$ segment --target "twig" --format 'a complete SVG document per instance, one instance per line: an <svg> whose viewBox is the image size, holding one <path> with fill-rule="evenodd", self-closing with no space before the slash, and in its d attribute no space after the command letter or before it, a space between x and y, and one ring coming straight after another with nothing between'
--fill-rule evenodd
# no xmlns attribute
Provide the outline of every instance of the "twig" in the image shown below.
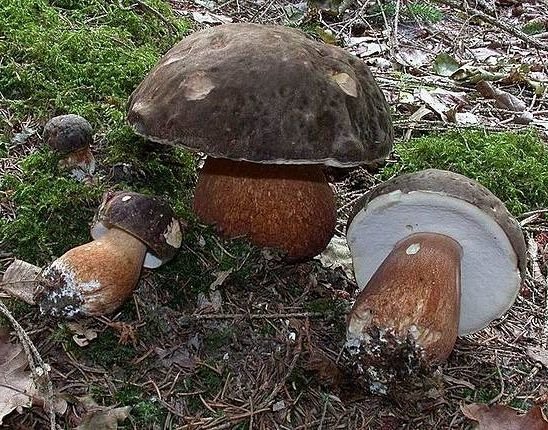
<svg viewBox="0 0 548 430"><path fill-rule="evenodd" d="M242 313L220 314L199 314L183 316L181 319L186 320L200 320L233 319L240 319L244 318L255 319L279 319L302 318L316 318L329 315L325 313L315 312L302 312L300 313L287 313L265 314L252 314Z"/></svg>
<svg viewBox="0 0 548 430"><path fill-rule="evenodd" d="M34 344L24 329L14 317L4 303L0 299L0 311L11 323L25 351L31 371L35 380L38 381L43 378L46 389L46 406L49 417L50 425L51 430L57 430L53 399L53 386L50 378L49 377L50 366L44 362Z"/></svg>
<svg viewBox="0 0 548 430"><path fill-rule="evenodd" d="M548 52L548 44L542 42L530 36L513 26L498 18L489 15L479 10L469 6L465 7L461 4L452 0L433 0L436 2L450 7L456 9L469 15L473 15L490 24L495 26L504 31L511 34L538 49L543 50Z"/></svg>

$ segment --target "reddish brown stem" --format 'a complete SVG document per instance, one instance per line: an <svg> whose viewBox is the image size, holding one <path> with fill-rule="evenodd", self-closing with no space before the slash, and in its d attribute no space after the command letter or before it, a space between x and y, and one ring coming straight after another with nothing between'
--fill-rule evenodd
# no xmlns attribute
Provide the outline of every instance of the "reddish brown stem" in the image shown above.
<svg viewBox="0 0 548 430"><path fill-rule="evenodd" d="M349 337L358 337L372 327L392 330L397 337L406 338L410 333L424 349L427 359L437 362L445 360L451 352L457 337L460 308L460 272L461 246L448 236L432 233L416 233L399 242L374 274L357 299L348 319L348 329Z"/></svg>

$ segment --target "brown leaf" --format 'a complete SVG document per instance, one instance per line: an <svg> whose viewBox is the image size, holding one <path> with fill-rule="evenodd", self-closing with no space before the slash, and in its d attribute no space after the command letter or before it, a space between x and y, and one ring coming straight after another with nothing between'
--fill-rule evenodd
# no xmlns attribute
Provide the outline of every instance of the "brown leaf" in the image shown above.
<svg viewBox="0 0 548 430"><path fill-rule="evenodd" d="M23 407L31 407L33 398L37 393L36 387L29 371L25 371L27 364L27 358L21 346L17 344L10 343L6 340L0 338L0 426L2 423L2 419L16 409Z"/></svg>
<svg viewBox="0 0 548 430"><path fill-rule="evenodd" d="M91 396L79 397L79 399L86 412L79 426L75 430L118 430L118 424L124 421L129 415L131 408L128 406L115 408L99 406Z"/></svg>
<svg viewBox="0 0 548 430"><path fill-rule="evenodd" d="M35 289L38 283L41 270L42 269L24 261L16 259L7 268L0 284L0 288L4 290L14 297L33 305L34 303L33 297Z"/></svg>
<svg viewBox="0 0 548 430"><path fill-rule="evenodd" d="M548 430L548 422L544 416L542 410L539 406L534 406L530 411L523 415L518 415L518 411L507 406L501 405L495 405L491 407L484 404L471 404L461 406L461 410L466 417L470 419L478 422L477 430Z"/></svg>

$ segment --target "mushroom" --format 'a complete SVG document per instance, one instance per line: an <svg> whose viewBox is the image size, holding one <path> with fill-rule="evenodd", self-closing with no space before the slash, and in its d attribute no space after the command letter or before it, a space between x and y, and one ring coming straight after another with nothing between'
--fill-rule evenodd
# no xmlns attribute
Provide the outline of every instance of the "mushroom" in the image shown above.
<svg viewBox="0 0 548 430"><path fill-rule="evenodd" d="M132 192L106 193L91 229L92 242L73 248L57 259L44 270L41 282L35 293L35 301L39 304L41 312L57 316L72 317L80 315L101 315L113 312L131 295L137 284L143 266L147 268L155 268L170 260L181 245L182 235L180 224L169 205L161 199Z"/></svg>
<svg viewBox="0 0 548 430"><path fill-rule="evenodd" d="M300 31L284 27L240 23L222 25L194 33L176 45L165 55L130 97L128 121L137 134L155 142L183 146L209 155L198 179L194 201L194 211L203 222L216 225L219 232L228 237L246 235L256 245L282 249L291 260L305 259L320 253L333 235L336 219L334 196L322 170L322 166L350 167L382 159L389 153L394 138L388 105L370 71L362 61L338 47L311 41Z"/></svg>
<svg viewBox="0 0 548 430"><path fill-rule="evenodd" d="M525 275L526 259L526 246L520 227L501 201L482 185L464 176L447 171L430 169L392 179L371 190L357 202L347 225L347 238L352 257L356 280L361 291L347 319L347 344L353 352L378 351L392 342L387 339L393 335L398 341L416 344L417 357L423 357L427 363L437 363L446 359L452 351L457 335L465 335L481 329L500 316L513 304Z"/></svg>
<svg viewBox="0 0 548 430"><path fill-rule="evenodd" d="M95 167L95 160L89 146L93 143L93 130L89 122L81 116L72 114L68 114L55 117L46 123L44 130L44 139L47 144L63 158L59 161L59 166L64 169L70 169L73 177L81 180L89 174L93 174Z"/></svg>

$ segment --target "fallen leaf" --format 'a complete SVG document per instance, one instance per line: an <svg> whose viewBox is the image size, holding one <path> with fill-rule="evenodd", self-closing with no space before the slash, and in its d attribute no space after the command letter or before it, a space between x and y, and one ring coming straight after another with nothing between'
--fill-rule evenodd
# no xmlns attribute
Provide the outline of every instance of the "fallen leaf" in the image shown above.
<svg viewBox="0 0 548 430"><path fill-rule="evenodd" d="M26 355L20 345L11 343L0 335L0 426L2 423L2 419L16 409L24 407L31 408L33 397L39 393L31 376L30 371L24 371L28 363Z"/></svg>
<svg viewBox="0 0 548 430"><path fill-rule="evenodd" d="M460 66L457 60L448 54L444 53L439 53L436 57L433 64L433 68L434 72L438 75L447 77L452 75Z"/></svg>
<svg viewBox="0 0 548 430"><path fill-rule="evenodd" d="M91 340L97 338L97 332L84 326L83 324L75 322L70 322L66 324L73 333L73 339L76 344L81 347L87 346Z"/></svg>
<svg viewBox="0 0 548 430"><path fill-rule="evenodd" d="M353 276L353 266L352 259L346 238L335 235L331 240L325 249L318 257L324 267L330 267L334 269L340 266L341 268L351 280Z"/></svg>
<svg viewBox="0 0 548 430"><path fill-rule="evenodd" d="M192 12L192 16L193 20L199 23L212 24L220 24L229 23L233 22L232 18L222 15L212 13L208 12L200 13L202 12Z"/></svg>
<svg viewBox="0 0 548 430"><path fill-rule="evenodd" d="M548 368L548 350L540 347L528 347L527 350L527 355L534 360L538 362L547 368Z"/></svg>
<svg viewBox="0 0 548 430"><path fill-rule="evenodd" d="M16 259L9 265L4 274L0 287L2 289L14 297L24 301L29 304L35 305L33 297L35 288L38 284L38 280L41 272L41 268L21 260Z"/></svg>
<svg viewBox="0 0 548 430"><path fill-rule="evenodd" d="M476 88L480 94L486 98L495 100L497 105L501 108L517 112L521 112L525 110L527 106L524 102L517 97L505 91L493 87L489 82L481 81L476 84Z"/></svg>
<svg viewBox="0 0 548 430"><path fill-rule="evenodd" d="M124 421L129 415L131 408L130 406L93 411L85 415L80 425L75 430L117 430L119 423Z"/></svg>
<svg viewBox="0 0 548 430"><path fill-rule="evenodd" d="M416 68L422 67L427 64L431 61L431 55L422 50L411 48L405 48L398 51L394 56L395 60L400 64L404 66L410 66Z"/></svg>
<svg viewBox="0 0 548 430"><path fill-rule="evenodd" d="M461 410L466 417L470 419L478 422L476 430L548 430L548 422L539 406L534 406L530 411L523 415L518 415L518 411L507 406L503 405L495 405L490 407L484 404L471 404L461 406Z"/></svg>
<svg viewBox="0 0 548 430"><path fill-rule="evenodd" d="M79 399L86 411L86 412L79 426L75 430L118 430L118 424L124 421L129 415L131 408L128 406L115 408L98 406L91 396L80 397Z"/></svg>
<svg viewBox="0 0 548 430"><path fill-rule="evenodd" d="M228 277L233 271L233 269L228 269L230 270L214 272L214 274L216 278L210 286L210 290L214 290L218 287L222 285Z"/></svg>

